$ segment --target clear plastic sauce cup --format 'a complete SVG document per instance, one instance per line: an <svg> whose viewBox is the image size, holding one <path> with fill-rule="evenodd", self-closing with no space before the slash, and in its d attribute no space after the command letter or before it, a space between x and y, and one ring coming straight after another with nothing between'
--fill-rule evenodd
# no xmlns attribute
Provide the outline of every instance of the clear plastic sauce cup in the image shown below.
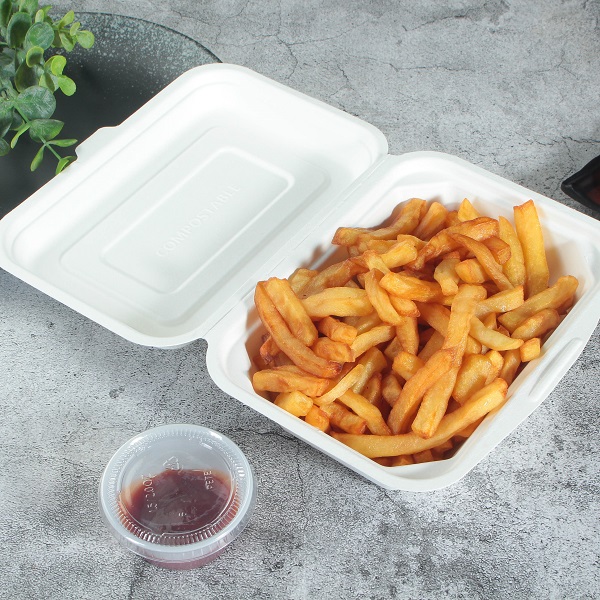
<svg viewBox="0 0 600 600"><path fill-rule="evenodd" d="M201 426L177 424L158 427L139 434L128 441L111 458L102 476L100 484L100 507L104 521L122 545L156 565L174 569L187 569L201 566L215 559L242 531L251 517L255 503L256 493L252 470L244 454L231 440L219 433Z"/></svg>

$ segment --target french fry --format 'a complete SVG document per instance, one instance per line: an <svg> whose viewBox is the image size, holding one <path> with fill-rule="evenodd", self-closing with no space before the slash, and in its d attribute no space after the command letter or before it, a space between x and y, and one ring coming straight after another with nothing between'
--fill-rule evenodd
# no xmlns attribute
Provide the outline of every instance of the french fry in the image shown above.
<svg viewBox="0 0 600 600"><path fill-rule="evenodd" d="M415 260L418 253L416 246L408 241L398 241L385 252L381 253L381 257L386 266L390 269L398 268Z"/></svg>
<svg viewBox="0 0 600 600"><path fill-rule="evenodd" d="M432 202L429 207L426 213L412 234L423 240L427 240L440 231L444 227L445 221L448 211L444 206L437 202Z"/></svg>
<svg viewBox="0 0 600 600"><path fill-rule="evenodd" d="M410 426L425 393L436 381L450 370L454 357L454 351L446 349L435 353L422 368L417 371L406 383L388 418L388 425L394 434L406 431ZM401 451L394 454L406 454Z"/></svg>
<svg viewBox="0 0 600 600"><path fill-rule="evenodd" d="M417 356L422 362L426 362L439 350L443 347L444 341L444 337L439 331L434 331L432 335L420 351Z"/></svg>
<svg viewBox="0 0 600 600"><path fill-rule="evenodd" d="M312 397L315 404L321 407L332 403L342 395L346 391L349 389L359 380L365 369L364 365L359 364L353 368L343 377L336 383L332 384L330 388L325 392L315 397Z"/></svg>
<svg viewBox="0 0 600 600"><path fill-rule="evenodd" d="M329 431L330 425L329 416L322 410L317 406L313 405L304 418L305 422L322 431L325 432Z"/></svg>
<svg viewBox="0 0 600 600"><path fill-rule="evenodd" d="M447 406L455 384L459 367L456 366L451 369L432 386L429 389L425 394L411 427L412 431L421 437L427 439L433 436L446 412Z"/></svg>
<svg viewBox="0 0 600 600"><path fill-rule="evenodd" d="M287 280L274 278L271 278L265 282L264 287L266 292L286 323L291 333L307 346L311 346L316 340L318 336L317 329Z"/></svg>
<svg viewBox="0 0 600 600"><path fill-rule="evenodd" d="M379 283L383 289L396 296L414 301L427 302L441 302L443 299L442 289L438 283L423 280L403 274L391 272L383 276Z"/></svg>
<svg viewBox="0 0 600 600"><path fill-rule="evenodd" d="M491 368L485 383L487 385L500 376L500 373L504 365L504 359L502 355L499 351L495 350L491 350L485 355L486 359L490 362Z"/></svg>
<svg viewBox="0 0 600 600"><path fill-rule="evenodd" d="M395 335L395 327L388 325L381 325L373 328L366 332L359 335L352 344L351 347L353 354L355 360L369 349L382 343L390 341Z"/></svg>
<svg viewBox="0 0 600 600"><path fill-rule="evenodd" d="M399 324L400 316L392 305L388 294L379 284L383 274L379 271L374 269L365 274L365 290L369 300L382 321L394 325Z"/></svg>
<svg viewBox="0 0 600 600"><path fill-rule="evenodd" d="M340 363L353 362L353 353L349 345L341 342L336 342L326 337L321 337L316 340L316 342L310 347L316 355L324 359Z"/></svg>
<svg viewBox="0 0 600 600"><path fill-rule="evenodd" d="M505 265L511 256L511 249L510 245L499 237L491 236L482 242L492 254L494 258L499 265Z"/></svg>
<svg viewBox="0 0 600 600"><path fill-rule="evenodd" d="M416 317L420 316L418 309L414 301L392 295L389 295L389 299L392 306L398 314L400 318L398 320L399 322L395 325L399 325L403 317Z"/></svg>
<svg viewBox="0 0 600 600"><path fill-rule="evenodd" d="M316 377L309 374L302 374L288 370L283 367L277 367L258 371L253 376L253 385L255 389L260 391L287 392L299 391L308 396L319 396L325 393L331 383L328 379Z"/></svg>
<svg viewBox="0 0 600 600"><path fill-rule="evenodd" d="M357 393L361 393L369 380L376 374L387 368L388 364L385 355L376 347L372 347L362 355L358 364L363 366L365 368L352 386L352 390Z"/></svg>
<svg viewBox="0 0 600 600"><path fill-rule="evenodd" d="M395 404L399 397L402 390L402 387L396 376L392 373L388 373L382 380L382 395L385 400L391 408Z"/></svg>
<svg viewBox="0 0 600 600"><path fill-rule="evenodd" d="M522 344L522 341L518 339L513 339L493 329L486 327L477 317L473 316L470 321L470 327L469 332L471 336L485 346L494 350L502 351L519 348Z"/></svg>
<svg viewBox="0 0 600 600"><path fill-rule="evenodd" d="M544 245L543 235L536 208L532 199L521 205L514 207L514 213L515 227L523 252L526 276L525 281L525 292L527 298L535 295L548 288L549 272Z"/></svg>
<svg viewBox="0 0 600 600"><path fill-rule="evenodd" d="M529 298L519 307L509 311L499 317L498 321L511 333L528 318L545 309L556 309L573 297L578 287L578 281L575 277L569 276L565 276L559 278L554 285Z"/></svg>
<svg viewBox="0 0 600 600"><path fill-rule="evenodd" d="M274 402L277 406L298 417L305 417L313 406L313 401L308 396L296 390L289 392L283 392L278 394Z"/></svg>
<svg viewBox="0 0 600 600"><path fill-rule="evenodd" d="M292 334L280 314L275 307L265 290L263 282L259 282L256 287L254 299L260 318L278 347L297 365L301 365L304 370L319 377L328 378L334 377L341 371L342 365L319 357ZM277 390L281 391L291 391L289 390Z"/></svg>
<svg viewBox="0 0 600 600"><path fill-rule="evenodd" d="M403 316L399 325L396 326L396 336L401 345L402 349L412 354L417 354L419 345L419 338L417 320L415 317L405 317Z"/></svg>
<svg viewBox="0 0 600 600"><path fill-rule="evenodd" d="M365 432L367 425L366 420L349 411L343 406L337 402L335 402L322 406L321 410L327 414L331 424L346 432L359 435Z"/></svg>
<svg viewBox="0 0 600 600"><path fill-rule="evenodd" d="M354 326L357 332L357 336L361 334L365 333L373 328L382 324L381 320L375 310L373 312L368 315L360 317L346 317L344 321ZM351 319L353 321L350 323Z"/></svg>
<svg viewBox="0 0 600 600"><path fill-rule="evenodd" d="M357 261L361 261L364 265L367 270L377 270L382 273L386 273L390 272L390 268L386 264L383 259L381 255L371 250L366 250L361 256L356 258ZM361 277L367 277L363 274L359 274L359 282Z"/></svg>
<svg viewBox="0 0 600 600"><path fill-rule="evenodd" d="M512 337L521 340L528 340L537 337L541 337L547 332L556 328L561 320L559 313L554 309L550 308L546 308L533 315L521 323L512 333Z"/></svg>
<svg viewBox="0 0 600 600"><path fill-rule="evenodd" d="M455 271L458 276L463 282L473 284L479 284L489 280L489 276L481 265L477 259L471 258L459 262L456 266Z"/></svg>
<svg viewBox="0 0 600 600"><path fill-rule="evenodd" d="M510 249L510 257L503 265L503 271L511 283L515 286L521 286L525 284L525 265L523 251L520 241L513 227L506 218L500 216L498 220L499 224L499 235L500 239L507 243Z"/></svg>
<svg viewBox="0 0 600 600"><path fill-rule="evenodd" d="M393 361L392 368L394 372L407 381L420 369L425 365L424 361L417 356L401 350L396 356Z"/></svg>
<svg viewBox="0 0 600 600"><path fill-rule="evenodd" d="M459 207L457 215L459 220L462 222L471 220L479 218L480 216L469 200L466 197L461 203Z"/></svg>
<svg viewBox="0 0 600 600"><path fill-rule="evenodd" d="M522 362L528 362L535 359L540 355L541 351L541 342L540 338L531 338L525 342L519 349L520 354L520 358Z"/></svg>
<svg viewBox="0 0 600 600"><path fill-rule="evenodd" d="M437 281L441 288L443 295L455 295L458 290L458 285L460 278L456 271L456 267L460 262L459 258L446 257L436 266L433 277Z"/></svg>
<svg viewBox="0 0 600 600"><path fill-rule="evenodd" d="M507 386L505 381L499 378L475 394L466 404L443 417L435 434L430 439L424 439L413 432L386 436L370 435L366 436L331 433L334 438L367 457L379 457L404 455L417 453L436 447L501 405L505 402Z"/></svg>
<svg viewBox="0 0 600 600"><path fill-rule="evenodd" d="M306 285L302 288L300 297L305 298L317 293L321 292L328 288L342 287L355 276L366 271L365 267L358 262L352 259L348 259L332 265L310 279Z"/></svg>
<svg viewBox="0 0 600 600"><path fill-rule="evenodd" d="M318 270L312 270L304 268L297 268L288 279L289 283L293 290L296 295L301 294L302 290L308 283L312 278L318 274Z"/></svg>
<svg viewBox="0 0 600 600"><path fill-rule="evenodd" d="M390 435L391 431L385 422L378 408L372 404L365 398L361 395L356 393L349 389L341 396L338 401L348 407L357 415L365 420L368 428L371 433L379 435Z"/></svg>
<svg viewBox="0 0 600 600"><path fill-rule="evenodd" d="M470 354L465 357L457 375L455 384L452 393L453 398L461 405L465 403L472 395L484 387L491 372L492 365L485 355L477 354Z"/></svg>
<svg viewBox="0 0 600 600"><path fill-rule="evenodd" d="M413 454L414 463L418 464L428 462L434 462L435 458L431 450L429 449Z"/></svg>
<svg viewBox="0 0 600 600"><path fill-rule="evenodd" d="M331 287L314 294L302 300L303 307L309 316L316 319L328 316L346 317L347 316L363 316L368 315L373 312L373 307L369 299L365 290L346 287Z"/></svg>
<svg viewBox="0 0 600 600"><path fill-rule="evenodd" d="M404 466L412 464L416 463L415 462L412 456L408 455L405 455L401 456L393 457L390 465L391 467Z"/></svg>
<svg viewBox="0 0 600 600"><path fill-rule="evenodd" d="M266 364L270 364L275 358L279 354L280 350L270 335L268 335L261 346L259 350L259 354Z"/></svg>
<svg viewBox="0 0 600 600"><path fill-rule="evenodd" d="M513 289L501 291L478 303L475 312L475 316L481 319L492 313L505 313L516 309L524 303L524 290L523 286L518 286Z"/></svg>
<svg viewBox="0 0 600 600"><path fill-rule="evenodd" d="M499 376L506 381L509 386L512 383L521 364L521 354L519 348L514 350L510 350L504 353L504 362Z"/></svg>
<svg viewBox="0 0 600 600"><path fill-rule="evenodd" d="M319 321L317 327L318 331L322 333L329 338L334 341L350 345L354 341L358 334L356 328L330 316L326 316Z"/></svg>
<svg viewBox="0 0 600 600"><path fill-rule="evenodd" d="M473 253L481 265L483 269L487 274L497 285L499 290L513 289L513 286L503 272L500 264L495 259L492 253L485 244L464 235L458 234L451 234L451 237L461 245L465 247Z"/></svg>

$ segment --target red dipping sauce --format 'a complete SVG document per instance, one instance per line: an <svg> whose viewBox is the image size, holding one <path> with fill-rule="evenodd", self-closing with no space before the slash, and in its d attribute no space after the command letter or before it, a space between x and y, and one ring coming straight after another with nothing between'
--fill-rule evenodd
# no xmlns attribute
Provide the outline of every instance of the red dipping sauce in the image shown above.
<svg viewBox="0 0 600 600"><path fill-rule="evenodd" d="M150 531L160 536L171 533L191 533L215 523L226 509L230 501L231 483L228 477L213 470L200 470L183 469L179 470L166 470L154 476L149 476L121 492L122 509L145 531ZM167 535L162 543L169 544L169 539Z"/></svg>

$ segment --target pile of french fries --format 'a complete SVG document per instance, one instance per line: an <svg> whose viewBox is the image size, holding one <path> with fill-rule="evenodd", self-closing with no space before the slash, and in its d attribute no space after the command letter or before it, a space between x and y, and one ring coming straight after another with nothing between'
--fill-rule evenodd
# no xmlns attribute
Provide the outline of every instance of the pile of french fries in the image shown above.
<svg viewBox="0 0 600 600"><path fill-rule="evenodd" d="M540 221L533 200L514 207L514 226L502 216L496 219L480 215L466 198L456 210L449 210L441 204L414 198L398 206L385 226L372 229L338 228L332 243L346 248L349 257L320 271L299 268L287 279L272 278L256 284L255 305L266 331L255 363L258 370L253 374L253 387L278 406L384 466L397 466L449 458L487 415L504 404L508 388L523 364L538 357L543 343L571 308L579 281L574 277L565 275L549 286L549 271Z"/></svg>

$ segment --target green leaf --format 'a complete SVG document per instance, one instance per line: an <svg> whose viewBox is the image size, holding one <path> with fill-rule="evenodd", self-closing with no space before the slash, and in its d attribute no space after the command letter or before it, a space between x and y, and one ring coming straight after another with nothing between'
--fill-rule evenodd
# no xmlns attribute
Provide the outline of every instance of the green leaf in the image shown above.
<svg viewBox="0 0 600 600"><path fill-rule="evenodd" d="M29 132L31 139L37 142L43 143L53 139L60 133L64 125L64 122L54 119L37 119L32 121L31 120Z"/></svg>
<svg viewBox="0 0 600 600"><path fill-rule="evenodd" d="M77 41L82 47L87 49L91 48L94 44L95 38L92 32L85 30L81 30L77 32L76 37Z"/></svg>
<svg viewBox="0 0 600 600"><path fill-rule="evenodd" d="M67 33L60 32L59 35L61 45L65 50L69 52L72 51L75 46L75 43L70 35Z"/></svg>
<svg viewBox="0 0 600 600"><path fill-rule="evenodd" d="M24 62L18 68L14 79L17 90L21 92L32 86L36 86L40 75L36 73L35 68L28 66L28 64Z"/></svg>
<svg viewBox="0 0 600 600"><path fill-rule="evenodd" d="M46 61L45 66L46 70L48 70L54 75L61 75L65 66L67 61L65 57L61 55L56 55L51 57Z"/></svg>
<svg viewBox="0 0 600 600"><path fill-rule="evenodd" d="M76 156L68 156L60 159L58 163L55 172L56 176L57 175L61 172L70 164L76 160Z"/></svg>
<svg viewBox="0 0 600 600"><path fill-rule="evenodd" d="M13 121L13 107L12 102L8 101L9 100L0 99L0 138L3 138L5 134L9 131Z"/></svg>
<svg viewBox="0 0 600 600"><path fill-rule="evenodd" d="M77 139L64 139L60 140L53 140L50 142L50 146L51 145L59 147L69 147L77 143Z"/></svg>
<svg viewBox="0 0 600 600"><path fill-rule="evenodd" d="M8 143L4 139L0 139L0 156L2 156L6 155L10 151L10 147Z"/></svg>
<svg viewBox="0 0 600 600"><path fill-rule="evenodd" d="M80 28L81 27L81 23L79 22L74 22L71 26L69 33L72 35L70 36L75 36L75 35Z"/></svg>
<svg viewBox="0 0 600 600"><path fill-rule="evenodd" d="M25 38L25 47L38 46L45 50L51 47L54 37L54 31L48 23L43 22L39 22L32 25L28 31Z"/></svg>
<svg viewBox="0 0 600 600"><path fill-rule="evenodd" d="M26 119L30 120L44 118L50 118L54 112L56 107L56 101L54 95L46 88L38 86L32 86L20 93L15 102L15 106L22 114Z"/></svg>
<svg viewBox="0 0 600 600"><path fill-rule="evenodd" d="M14 148L22 134L26 132L29 128L30 127L30 123L26 122L21 125L12 139L10 144L11 148Z"/></svg>
<svg viewBox="0 0 600 600"><path fill-rule="evenodd" d="M40 78L39 83L38 81L39 86L44 87L48 89L52 92L56 91L57 87L54 80L55 79L50 73L44 72Z"/></svg>
<svg viewBox="0 0 600 600"><path fill-rule="evenodd" d="M27 66L32 67L35 65L39 65L43 62L44 50L41 46L32 46L28 51L26 57L26 62Z"/></svg>
<svg viewBox="0 0 600 600"><path fill-rule="evenodd" d="M71 96L75 93L76 89L76 85L74 81L70 78L64 75L59 75L61 76L57 76L57 83L62 92L67 96Z"/></svg>
<svg viewBox="0 0 600 600"><path fill-rule="evenodd" d="M19 6L19 10L28 13L33 16L38 9L38 0L20 0Z"/></svg>
<svg viewBox="0 0 600 600"><path fill-rule="evenodd" d="M58 26L60 28L65 27L65 26L70 24L74 21L75 15L73 11L71 10L65 14L63 18L59 21Z"/></svg>
<svg viewBox="0 0 600 600"><path fill-rule="evenodd" d="M22 46L27 32L32 24L32 20L29 14L21 12L17 12L11 17L7 27L6 38L10 47L15 48Z"/></svg>
<svg viewBox="0 0 600 600"><path fill-rule="evenodd" d="M12 4L11 0L0 0L0 27L6 28L11 17L12 12Z"/></svg>
<svg viewBox="0 0 600 600"><path fill-rule="evenodd" d="M45 147L43 144L39 149L34 158L30 166L30 170L33 172L34 171L38 168L42 161L44 153Z"/></svg>

